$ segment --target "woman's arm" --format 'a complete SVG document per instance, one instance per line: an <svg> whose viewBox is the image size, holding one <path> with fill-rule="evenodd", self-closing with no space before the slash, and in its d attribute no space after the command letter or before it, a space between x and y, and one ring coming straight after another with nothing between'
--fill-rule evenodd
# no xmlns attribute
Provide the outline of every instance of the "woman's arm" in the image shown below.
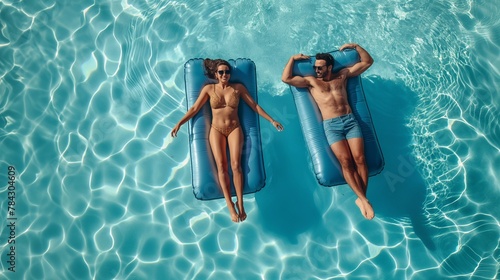
<svg viewBox="0 0 500 280"><path fill-rule="evenodd" d="M283 126L278 122L268 115L262 107L255 102L255 101L250 95L244 85L240 84L236 84L238 85L235 85L236 89L240 92L240 96L249 106L253 110L261 116L267 120L272 123L272 124L278 131L282 131L283 130Z"/></svg>
<svg viewBox="0 0 500 280"><path fill-rule="evenodd" d="M171 137L176 137L181 125L182 125L189 120L198 113L198 112L207 101L209 98L207 85L201 91L199 96L191 108L188 109L186 113L181 119L174 127L171 132Z"/></svg>

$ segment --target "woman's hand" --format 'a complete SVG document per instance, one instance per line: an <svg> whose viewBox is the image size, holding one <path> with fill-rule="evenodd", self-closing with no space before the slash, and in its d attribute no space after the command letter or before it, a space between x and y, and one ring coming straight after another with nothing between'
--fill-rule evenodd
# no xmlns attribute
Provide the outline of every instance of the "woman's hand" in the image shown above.
<svg viewBox="0 0 500 280"><path fill-rule="evenodd" d="M279 131L283 131L284 129L284 127L278 122L274 120L271 122L274 127Z"/></svg>
<svg viewBox="0 0 500 280"><path fill-rule="evenodd" d="M177 123L173 129L172 128L171 135L172 137L176 137L177 135L178 130L180 129L180 125L178 124Z"/></svg>

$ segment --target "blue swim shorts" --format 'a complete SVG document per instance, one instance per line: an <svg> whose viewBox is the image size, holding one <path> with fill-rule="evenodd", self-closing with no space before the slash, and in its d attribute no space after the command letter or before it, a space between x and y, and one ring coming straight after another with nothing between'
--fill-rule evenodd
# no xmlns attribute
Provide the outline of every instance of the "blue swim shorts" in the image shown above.
<svg viewBox="0 0 500 280"><path fill-rule="evenodd" d="M329 145L345 139L358 138L362 138L363 136L359 125L354 115L351 113L345 115L325 120L323 122L324 129Z"/></svg>

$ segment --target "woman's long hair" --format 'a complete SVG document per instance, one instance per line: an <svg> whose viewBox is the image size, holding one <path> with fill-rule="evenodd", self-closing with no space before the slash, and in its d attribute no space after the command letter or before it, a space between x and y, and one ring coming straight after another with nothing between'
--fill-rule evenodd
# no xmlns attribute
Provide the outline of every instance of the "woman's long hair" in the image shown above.
<svg viewBox="0 0 500 280"><path fill-rule="evenodd" d="M231 71L232 68L228 61L221 59L213 59L206 58L203 63L206 76L212 79L216 79L216 72L218 68L220 65L224 65L228 66Z"/></svg>

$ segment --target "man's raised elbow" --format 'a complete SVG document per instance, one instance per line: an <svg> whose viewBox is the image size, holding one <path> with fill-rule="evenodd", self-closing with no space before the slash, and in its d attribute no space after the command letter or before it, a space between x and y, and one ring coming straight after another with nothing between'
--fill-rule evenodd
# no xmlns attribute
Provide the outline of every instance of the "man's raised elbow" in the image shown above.
<svg viewBox="0 0 500 280"><path fill-rule="evenodd" d="M374 61L372 57L371 56L368 62L369 66L373 65Z"/></svg>

